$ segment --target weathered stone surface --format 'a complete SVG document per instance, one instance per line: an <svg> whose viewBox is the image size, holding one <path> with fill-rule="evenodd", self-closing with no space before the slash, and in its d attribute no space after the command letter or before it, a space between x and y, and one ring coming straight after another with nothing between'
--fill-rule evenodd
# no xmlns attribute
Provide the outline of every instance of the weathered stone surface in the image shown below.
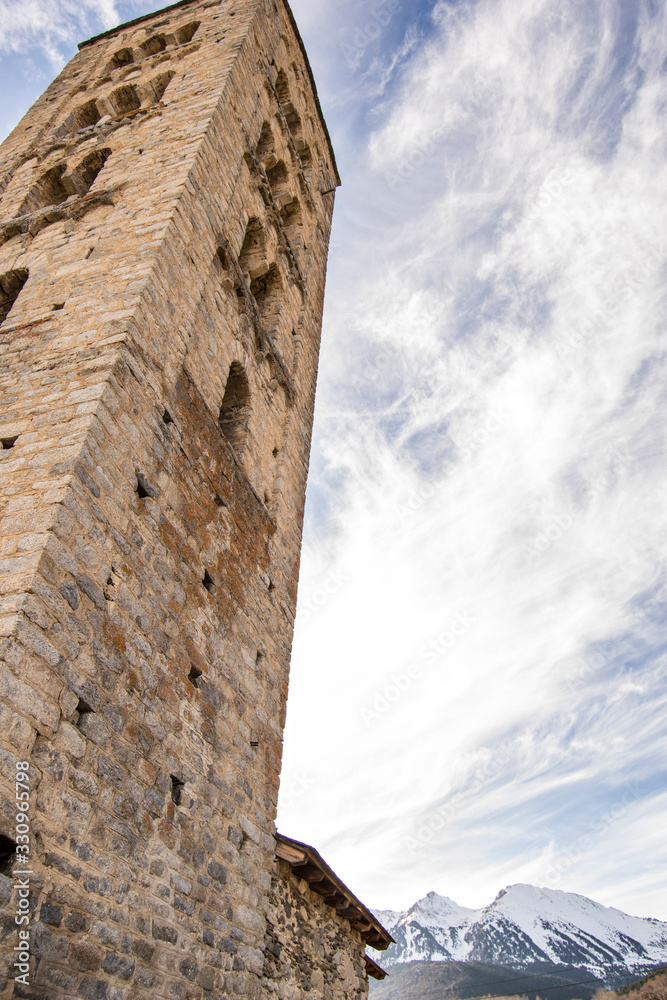
<svg viewBox="0 0 667 1000"><path fill-rule="evenodd" d="M264 950L264 975L274 995L281 1000L299 1000L315 997L364 997L368 988L364 962L365 946L360 934L302 880L298 877L287 863L280 861L272 883L269 901Z"/></svg>
<svg viewBox="0 0 667 1000"><path fill-rule="evenodd" d="M5 751L31 761L34 954L40 956L29 991L48 1000L82 997L118 998L260 996L269 989L260 969L274 860L273 839L328 243L337 173L304 53L284 0L191 0L115 30L85 44L0 148L0 740ZM13 837L14 774L0 775L0 833ZM1 995L14 995L0 967Z"/></svg>

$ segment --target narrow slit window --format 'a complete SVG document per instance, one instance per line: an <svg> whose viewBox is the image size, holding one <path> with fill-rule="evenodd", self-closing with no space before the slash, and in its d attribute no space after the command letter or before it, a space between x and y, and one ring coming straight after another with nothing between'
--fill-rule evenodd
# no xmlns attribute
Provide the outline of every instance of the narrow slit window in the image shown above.
<svg viewBox="0 0 667 1000"><path fill-rule="evenodd" d="M273 198L282 207L292 200L292 195L289 190L289 175L284 161L280 160L271 168L266 171L267 177Z"/></svg>
<svg viewBox="0 0 667 1000"><path fill-rule="evenodd" d="M280 311L282 292L282 280L278 266L274 262L265 274L252 281L250 289L255 298L264 327L270 329L276 325Z"/></svg>
<svg viewBox="0 0 667 1000"><path fill-rule="evenodd" d="M275 149L275 141L271 127L268 122L264 122L260 134L255 154L257 159L264 160L274 153Z"/></svg>
<svg viewBox="0 0 667 1000"><path fill-rule="evenodd" d="M29 273L28 269L16 269L7 272L0 276L0 325L5 321L14 305L20 293L28 279Z"/></svg>
<svg viewBox="0 0 667 1000"><path fill-rule="evenodd" d="M251 280L264 274L268 271L269 267L266 257L266 246L265 235L260 221L256 218L251 218L248 223L239 258L239 265L243 273L247 274Z"/></svg>
<svg viewBox="0 0 667 1000"><path fill-rule="evenodd" d="M14 840L4 834L0 834L0 872L4 875L9 875L13 867L17 844Z"/></svg>
<svg viewBox="0 0 667 1000"><path fill-rule="evenodd" d="M248 380L245 371L239 362L233 362L230 368L219 415L219 423L222 432L236 453L241 457L246 438L250 411L250 393Z"/></svg>
<svg viewBox="0 0 667 1000"><path fill-rule="evenodd" d="M280 70L277 77L276 84L276 92L279 103L282 104L290 100L289 86L286 74L283 70Z"/></svg>
<svg viewBox="0 0 667 1000"><path fill-rule="evenodd" d="M301 161L302 166L308 168L312 166L312 154L309 146L301 139L294 142Z"/></svg>
<svg viewBox="0 0 667 1000"><path fill-rule="evenodd" d="M175 805L181 805L182 801L182 792L185 782L174 775L171 775L171 798Z"/></svg>
<svg viewBox="0 0 667 1000"><path fill-rule="evenodd" d="M300 139L302 131L301 119L293 103L289 101L282 105L282 109L290 132L294 139Z"/></svg>
<svg viewBox="0 0 667 1000"><path fill-rule="evenodd" d="M301 207L299 201L295 198L283 207L280 214L288 240L292 244L296 243L301 234L303 222Z"/></svg>

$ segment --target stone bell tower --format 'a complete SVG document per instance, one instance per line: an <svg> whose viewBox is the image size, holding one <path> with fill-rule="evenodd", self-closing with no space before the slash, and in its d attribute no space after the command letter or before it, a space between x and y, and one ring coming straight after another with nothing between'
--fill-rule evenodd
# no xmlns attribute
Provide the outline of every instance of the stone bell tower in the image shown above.
<svg viewBox="0 0 667 1000"><path fill-rule="evenodd" d="M0 740L0 836L4 929L0 996L117 1000L264 996L265 907L274 859L274 829L329 233L338 172L305 53L286 0L187 0L88 40L0 148ZM14 967L17 870L29 871L28 937L29 973L18 983ZM18 780L28 774L29 810L17 813Z"/></svg>

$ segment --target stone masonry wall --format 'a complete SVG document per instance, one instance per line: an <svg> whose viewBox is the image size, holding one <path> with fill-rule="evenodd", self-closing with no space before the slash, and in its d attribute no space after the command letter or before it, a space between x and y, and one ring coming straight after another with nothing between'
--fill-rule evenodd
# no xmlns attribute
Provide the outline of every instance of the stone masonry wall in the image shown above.
<svg viewBox="0 0 667 1000"><path fill-rule="evenodd" d="M194 0L125 26L84 46L0 148L0 833L6 846L14 838L16 760L30 760L32 853L30 986L15 984L10 964L0 969L0 996L121 1000L265 995L265 914L273 869L274 827L327 253L336 172L300 45L282 0ZM2 957L9 957L16 934L11 855L0 878L4 913Z"/></svg>
<svg viewBox="0 0 667 1000"><path fill-rule="evenodd" d="M267 913L265 976L267 992L277 1000L363 1000L368 994L368 979L364 965L365 946L360 934L300 878L286 861L277 861L277 872L272 881Z"/></svg>

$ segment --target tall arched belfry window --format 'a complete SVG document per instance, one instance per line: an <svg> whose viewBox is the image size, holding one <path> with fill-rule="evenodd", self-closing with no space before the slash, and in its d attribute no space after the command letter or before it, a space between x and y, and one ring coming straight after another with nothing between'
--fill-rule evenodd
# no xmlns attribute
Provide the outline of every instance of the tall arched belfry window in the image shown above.
<svg viewBox="0 0 667 1000"><path fill-rule="evenodd" d="M233 362L230 367L222 403L220 408L219 421L221 430L236 453L237 457L242 458L250 414L250 392L247 376L240 362Z"/></svg>

